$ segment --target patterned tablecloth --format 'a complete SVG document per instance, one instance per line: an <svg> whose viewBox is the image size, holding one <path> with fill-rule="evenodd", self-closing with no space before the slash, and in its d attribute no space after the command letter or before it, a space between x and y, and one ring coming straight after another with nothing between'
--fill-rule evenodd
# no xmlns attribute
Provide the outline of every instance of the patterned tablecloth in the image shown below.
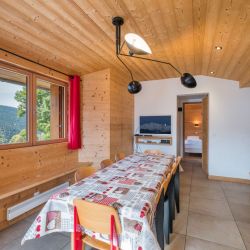
<svg viewBox="0 0 250 250"><path fill-rule="evenodd" d="M93 175L53 195L45 205L23 238L22 244L27 240L41 237L49 233L62 231L69 232L73 232L73 200L77 198L112 206L117 208L122 226L122 233L119 238L119 244L121 249L128 250L137 250L160 249L153 231L153 219L156 206L155 198L165 177L169 167L173 161L173 156L167 155L154 155L134 154L108 167L97 172ZM108 235L102 235L83 229L87 234L104 241L108 242Z"/></svg>

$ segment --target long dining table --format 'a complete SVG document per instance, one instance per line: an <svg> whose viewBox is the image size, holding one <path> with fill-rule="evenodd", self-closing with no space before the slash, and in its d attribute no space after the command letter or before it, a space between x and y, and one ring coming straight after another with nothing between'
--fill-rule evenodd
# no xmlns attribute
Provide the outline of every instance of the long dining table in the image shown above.
<svg viewBox="0 0 250 250"><path fill-rule="evenodd" d="M159 155L148 155L140 153L136 153L121 160L104 169L99 170L93 175L86 178L51 196L35 219L31 226L23 237L21 244L24 244L27 240L39 238L45 235L55 232L73 232L74 224L74 210L73 203L74 199L81 199L114 207L117 209L123 231L119 237L119 248L125 250L145 250L152 249L156 250L160 248L156 238L154 227L154 218L156 207L156 198L160 190L161 185L175 160L174 156L165 154ZM82 228L83 232L89 235L105 242L109 242L109 236L90 231Z"/></svg>

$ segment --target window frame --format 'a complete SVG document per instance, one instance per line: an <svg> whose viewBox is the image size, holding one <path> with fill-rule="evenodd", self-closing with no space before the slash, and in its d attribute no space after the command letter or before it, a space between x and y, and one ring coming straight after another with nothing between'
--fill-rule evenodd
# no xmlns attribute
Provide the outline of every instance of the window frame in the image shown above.
<svg viewBox="0 0 250 250"><path fill-rule="evenodd" d="M45 76L19 67L10 65L8 63L0 62L0 68L7 70L17 72L15 73L23 74L27 76L27 83L26 81L27 87L27 110L26 125L28 138L27 142L21 143L0 144L0 149L8 149L28 147L58 143L63 142L68 142L68 84L62 81L54 79L49 76ZM53 139L40 141L37 140L36 131L36 121L37 123L36 116L36 80L37 78L62 86L63 86L65 91L64 96L64 117L65 115L64 122L64 138Z"/></svg>
<svg viewBox="0 0 250 250"><path fill-rule="evenodd" d="M33 95L32 101L33 101L32 107L33 105L33 115L32 128L33 136L32 134L33 140L33 145L41 145L57 143L62 142L66 142L68 139L68 114L67 110L68 104L68 91L67 84L63 82L38 74L34 73L32 77L33 85L33 91L32 95ZM64 96L64 134L65 134L64 138L53 139L47 140L40 140L42 141L37 140L37 123L36 104L36 80L39 79L54 83L57 85L63 86L65 91Z"/></svg>

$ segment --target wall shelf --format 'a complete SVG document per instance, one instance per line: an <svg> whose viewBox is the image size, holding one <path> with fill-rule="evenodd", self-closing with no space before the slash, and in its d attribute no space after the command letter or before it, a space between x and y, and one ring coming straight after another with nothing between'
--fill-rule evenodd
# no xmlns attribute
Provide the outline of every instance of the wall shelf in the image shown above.
<svg viewBox="0 0 250 250"><path fill-rule="evenodd" d="M139 136L135 136L135 143L137 144L154 145L172 145L172 137L170 136L149 136L137 135Z"/></svg>

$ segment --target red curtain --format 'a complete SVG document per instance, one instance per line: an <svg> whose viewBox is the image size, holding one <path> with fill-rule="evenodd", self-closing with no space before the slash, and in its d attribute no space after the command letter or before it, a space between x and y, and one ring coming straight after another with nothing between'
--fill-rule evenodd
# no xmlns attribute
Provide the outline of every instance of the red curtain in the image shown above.
<svg viewBox="0 0 250 250"><path fill-rule="evenodd" d="M70 84L69 105L69 119L68 140L69 140L68 147L70 149L77 149L81 148L81 139L80 118L80 77L76 75L71 77L70 78Z"/></svg>

